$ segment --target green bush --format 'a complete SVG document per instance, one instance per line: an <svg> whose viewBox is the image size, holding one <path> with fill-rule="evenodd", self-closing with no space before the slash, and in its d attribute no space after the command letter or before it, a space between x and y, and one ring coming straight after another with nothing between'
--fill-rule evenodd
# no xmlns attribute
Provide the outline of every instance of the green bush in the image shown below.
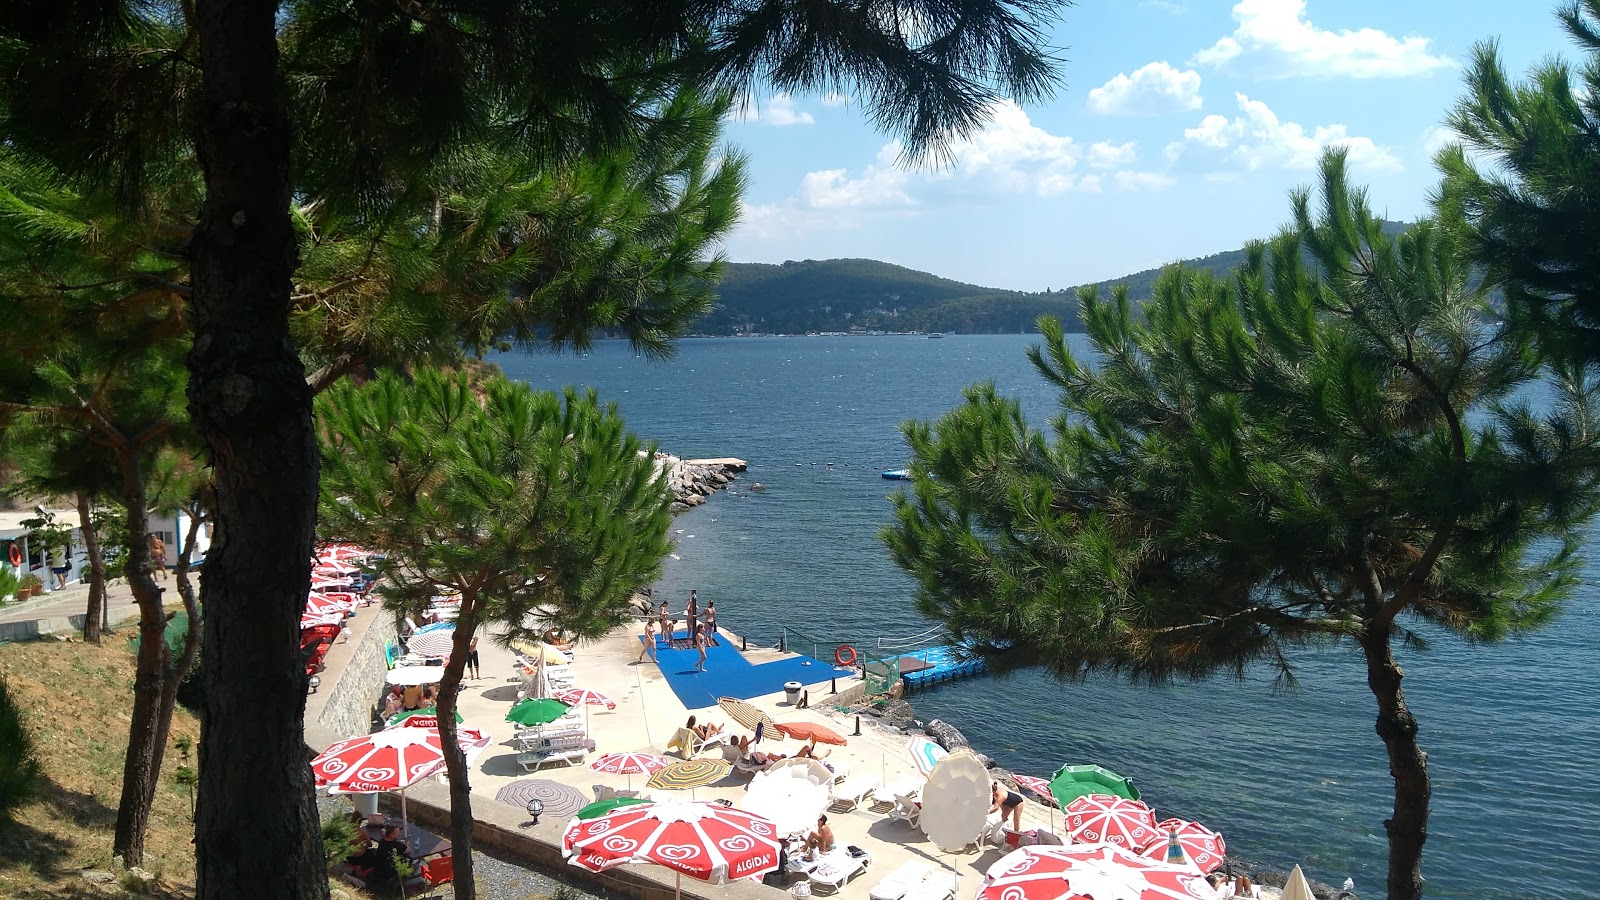
<svg viewBox="0 0 1600 900"><path fill-rule="evenodd" d="M346 816L338 815L325 821L322 826L321 834L327 860L330 865L345 861L356 852L355 841L357 837L356 825Z"/></svg>
<svg viewBox="0 0 1600 900"><path fill-rule="evenodd" d="M0 564L0 602L15 595L20 586L20 580L10 565Z"/></svg>
<svg viewBox="0 0 1600 900"><path fill-rule="evenodd" d="M0 676L0 818L8 818L19 808L38 796L42 777L33 740L22 723L20 713L13 701L6 680Z"/></svg>

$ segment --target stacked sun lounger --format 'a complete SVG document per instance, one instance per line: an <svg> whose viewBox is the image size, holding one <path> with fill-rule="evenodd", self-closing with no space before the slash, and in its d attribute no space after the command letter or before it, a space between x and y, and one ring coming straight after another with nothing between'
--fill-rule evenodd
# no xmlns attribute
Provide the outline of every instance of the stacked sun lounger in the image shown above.
<svg viewBox="0 0 1600 900"><path fill-rule="evenodd" d="M911 861L901 865L870 890L870 900L902 900L908 891L917 886L934 873L932 867L925 863Z"/></svg>
<svg viewBox="0 0 1600 900"><path fill-rule="evenodd" d="M572 725L560 722L519 732L515 740L520 751L517 756L517 763L525 771L537 771L550 764L579 765L585 761L588 753L594 750L596 745L580 724Z"/></svg>

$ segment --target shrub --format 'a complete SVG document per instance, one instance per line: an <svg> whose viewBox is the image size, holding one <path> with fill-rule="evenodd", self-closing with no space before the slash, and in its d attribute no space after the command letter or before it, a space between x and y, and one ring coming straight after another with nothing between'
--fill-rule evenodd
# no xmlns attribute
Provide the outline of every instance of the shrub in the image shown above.
<svg viewBox="0 0 1600 900"><path fill-rule="evenodd" d="M0 818L9 818L14 811L38 796L42 777L32 737L24 727L19 711L14 703L5 679L0 676Z"/></svg>

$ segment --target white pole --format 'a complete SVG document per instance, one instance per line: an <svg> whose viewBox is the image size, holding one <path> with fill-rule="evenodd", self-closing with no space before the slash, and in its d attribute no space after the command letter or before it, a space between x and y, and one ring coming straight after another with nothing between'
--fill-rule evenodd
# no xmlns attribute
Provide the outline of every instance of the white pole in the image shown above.
<svg viewBox="0 0 1600 900"><path fill-rule="evenodd" d="M641 707L641 717L644 723L647 735L647 746L654 747L649 724L649 711L650 705L646 703L643 697L642 672L640 667L635 666L636 678L639 688L639 695ZM630 790L631 788L631 776L630 778Z"/></svg>

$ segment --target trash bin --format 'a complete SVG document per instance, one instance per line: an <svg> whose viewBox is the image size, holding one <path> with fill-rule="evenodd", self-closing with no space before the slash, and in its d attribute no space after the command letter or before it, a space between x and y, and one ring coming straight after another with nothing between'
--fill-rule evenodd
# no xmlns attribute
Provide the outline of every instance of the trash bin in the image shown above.
<svg viewBox="0 0 1600 900"><path fill-rule="evenodd" d="M803 686L801 682L795 681L787 681L784 686L787 701L791 705L798 704Z"/></svg>
<svg viewBox="0 0 1600 900"><path fill-rule="evenodd" d="M378 793L355 793L350 795L354 809L364 816L371 816L377 813L379 797Z"/></svg>

